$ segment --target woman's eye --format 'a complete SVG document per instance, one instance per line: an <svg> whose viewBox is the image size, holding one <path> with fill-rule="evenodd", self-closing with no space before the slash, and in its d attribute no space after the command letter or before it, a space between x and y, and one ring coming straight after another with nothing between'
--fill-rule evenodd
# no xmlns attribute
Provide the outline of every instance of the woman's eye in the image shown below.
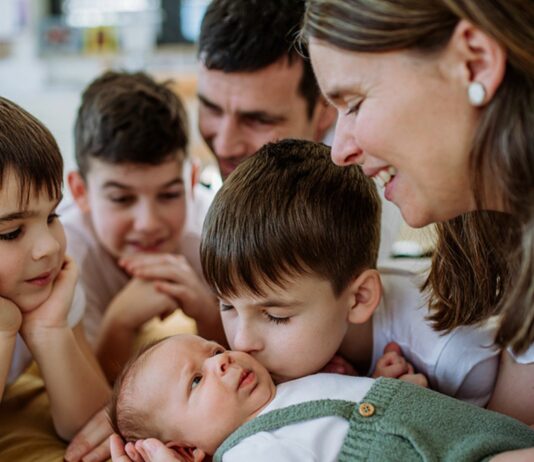
<svg viewBox="0 0 534 462"><path fill-rule="evenodd" d="M183 192L181 191L175 191L177 192L172 192L162 193L158 196L161 200L168 201L170 201L181 198L183 196Z"/></svg>
<svg viewBox="0 0 534 462"><path fill-rule="evenodd" d="M4 240L8 241L11 240L15 240L20 234L22 230L20 229L22 228L17 228L17 229L10 232L4 233L5 234L0 234L0 240Z"/></svg>
<svg viewBox="0 0 534 462"><path fill-rule="evenodd" d="M195 376L192 381L191 385L191 389L192 389L196 388L197 384L198 386L202 379L202 376L198 375L200 376Z"/></svg>

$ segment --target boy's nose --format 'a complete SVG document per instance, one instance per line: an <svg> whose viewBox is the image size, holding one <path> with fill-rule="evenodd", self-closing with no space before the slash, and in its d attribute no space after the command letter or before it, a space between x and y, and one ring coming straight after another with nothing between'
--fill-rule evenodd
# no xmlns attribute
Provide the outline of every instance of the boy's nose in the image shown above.
<svg viewBox="0 0 534 462"><path fill-rule="evenodd" d="M234 350L242 351L251 354L260 351L262 348L262 342L260 337L253 331L252 327L247 324L243 324L238 327L235 333L233 344L232 346Z"/></svg>
<svg viewBox="0 0 534 462"><path fill-rule="evenodd" d="M46 232L39 233L39 235L34 242L32 254L33 259L37 261L43 258L51 256L57 253L61 250L61 244L55 236L49 232L45 231Z"/></svg>
<svg viewBox="0 0 534 462"><path fill-rule="evenodd" d="M136 209L134 217L135 222L134 223L136 230L141 231L146 233L154 231L158 229L160 225L160 218L155 204L143 203Z"/></svg>

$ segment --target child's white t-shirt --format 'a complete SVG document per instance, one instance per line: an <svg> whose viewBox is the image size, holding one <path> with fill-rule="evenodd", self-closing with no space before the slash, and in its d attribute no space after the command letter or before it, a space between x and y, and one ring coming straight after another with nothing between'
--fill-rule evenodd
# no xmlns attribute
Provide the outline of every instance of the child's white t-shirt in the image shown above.
<svg viewBox="0 0 534 462"><path fill-rule="evenodd" d="M7 384L13 383L29 365L32 359L32 355L19 333L16 338L16 343L10 368L7 379ZM85 295L79 282L76 286L70 311L68 317L68 323L70 327L74 327L81 322L84 314L85 306Z"/></svg>
<svg viewBox="0 0 534 462"><path fill-rule="evenodd" d="M391 269L380 269L384 291L383 298L373 317L373 356L370 372L374 372L378 359L382 356L384 348L389 342L393 341L399 344L406 359L413 365L417 372L425 374L429 381L430 388L479 406L484 406L490 399L495 384L499 361L499 351L493 344L495 331L493 322L479 325L458 327L449 333L436 332L426 318L429 314L425 297L419 290L423 276L408 271Z"/></svg>
<svg viewBox="0 0 534 462"><path fill-rule="evenodd" d="M292 424L270 432L259 432L244 440L225 453L222 462L248 462L252 460L256 462L273 462L281 460L288 462L316 461L321 462L336 461L347 433L349 424L347 420L336 416L329 416ZM357 402L362 401L374 382L373 378L355 377L320 373L294 380L278 385L275 398L261 411L260 415L271 411L307 401L326 399L337 399Z"/></svg>

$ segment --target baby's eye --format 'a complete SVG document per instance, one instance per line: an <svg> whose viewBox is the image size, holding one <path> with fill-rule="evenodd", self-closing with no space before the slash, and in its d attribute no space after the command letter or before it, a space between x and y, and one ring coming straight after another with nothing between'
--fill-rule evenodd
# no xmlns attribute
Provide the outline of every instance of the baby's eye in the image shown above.
<svg viewBox="0 0 534 462"><path fill-rule="evenodd" d="M202 379L202 376L198 375L193 378L191 385L191 389L192 389L196 388L197 384L198 386Z"/></svg>

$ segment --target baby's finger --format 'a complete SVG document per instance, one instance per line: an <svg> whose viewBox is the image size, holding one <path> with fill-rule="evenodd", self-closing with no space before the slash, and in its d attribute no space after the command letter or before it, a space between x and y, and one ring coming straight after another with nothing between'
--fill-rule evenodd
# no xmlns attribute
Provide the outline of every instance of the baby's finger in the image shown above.
<svg viewBox="0 0 534 462"><path fill-rule="evenodd" d="M417 374L406 374L399 377L400 380L420 386L426 388L428 387L428 381L425 375L419 373Z"/></svg>
<svg viewBox="0 0 534 462"><path fill-rule="evenodd" d="M385 354L389 352L397 353L398 355L402 355L402 351L399 345L395 342L389 342L385 347L383 353Z"/></svg>

